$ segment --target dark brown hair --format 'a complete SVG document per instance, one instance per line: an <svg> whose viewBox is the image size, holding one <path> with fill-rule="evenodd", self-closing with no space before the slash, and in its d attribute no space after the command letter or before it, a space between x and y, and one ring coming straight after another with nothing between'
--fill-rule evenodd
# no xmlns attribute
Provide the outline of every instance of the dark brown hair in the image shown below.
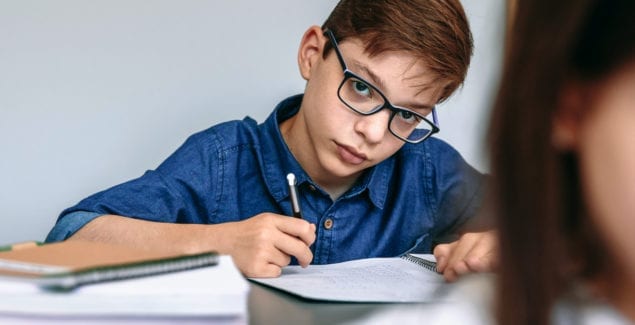
<svg viewBox="0 0 635 325"><path fill-rule="evenodd" d="M436 80L445 84L440 101L447 99L464 81L472 54L473 42L467 19L459 0L341 0L323 25L323 29L331 29L339 42L351 38L358 38L364 43L368 54L374 56L389 51L405 51L424 61L436 75ZM331 44L327 43L324 53L325 58L330 51Z"/></svg>
<svg viewBox="0 0 635 325"><path fill-rule="evenodd" d="M603 271L600 266L607 253L587 216L581 193L576 154L556 150L551 144L552 123L558 106L559 94L568 81L589 82L607 76L635 57L635 0L519 0L502 79L492 117L489 138L493 176L489 199L500 230L501 265L498 280L497 319L500 324L549 324L554 301L563 296L573 279L594 277Z"/></svg>

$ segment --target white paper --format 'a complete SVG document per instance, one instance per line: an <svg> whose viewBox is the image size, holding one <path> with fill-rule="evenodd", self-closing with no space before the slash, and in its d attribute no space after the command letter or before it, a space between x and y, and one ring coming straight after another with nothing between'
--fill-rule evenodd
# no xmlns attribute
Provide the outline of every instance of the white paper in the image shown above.
<svg viewBox="0 0 635 325"><path fill-rule="evenodd" d="M440 299L444 290L448 287L442 276L419 265L401 258L371 258L326 265L311 265L305 269L299 266L289 266L284 268L280 277L276 278L251 278L250 280L285 291L309 299L331 301L354 302L423 302ZM431 255L425 255L427 259L435 260Z"/></svg>
<svg viewBox="0 0 635 325"><path fill-rule="evenodd" d="M45 291L30 283L8 281L4 280L0 281L0 314L21 315L84 316L156 316L191 317L214 316L246 316L249 285L234 265L230 256L221 256L218 265L190 270L140 278L86 285L69 292L57 292Z"/></svg>

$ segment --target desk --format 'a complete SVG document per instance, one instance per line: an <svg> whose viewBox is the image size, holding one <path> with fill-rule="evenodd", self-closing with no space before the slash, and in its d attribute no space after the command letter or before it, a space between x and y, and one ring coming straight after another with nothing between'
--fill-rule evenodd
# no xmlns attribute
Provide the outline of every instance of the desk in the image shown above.
<svg viewBox="0 0 635 325"><path fill-rule="evenodd" d="M384 308L393 307L397 304L373 304L351 303L333 303L308 301L274 289L251 283L251 285L248 301L249 324L335 324L347 321L358 319ZM416 306L412 304L403 304L405 305Z"/></svg>

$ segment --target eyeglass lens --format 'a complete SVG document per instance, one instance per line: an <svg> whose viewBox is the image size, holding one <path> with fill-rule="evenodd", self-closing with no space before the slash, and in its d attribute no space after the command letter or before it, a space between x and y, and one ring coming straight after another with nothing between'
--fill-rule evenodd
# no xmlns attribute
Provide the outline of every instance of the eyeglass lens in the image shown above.
<svg viewBox="0 0 635 325"><path fill-rule="evenodd" d="M362 114L371 114L389 105L392 109L392 114L389 125L389 130L394 134L400 138L412 141L417 141L428 137L433 131L433 127L430 123L420 115L408 110L398 108L386 103L385 97L373 86L360 79L353 77L349 77L344 80L339 89L339 95L342 101L350 108Z"/></svg>

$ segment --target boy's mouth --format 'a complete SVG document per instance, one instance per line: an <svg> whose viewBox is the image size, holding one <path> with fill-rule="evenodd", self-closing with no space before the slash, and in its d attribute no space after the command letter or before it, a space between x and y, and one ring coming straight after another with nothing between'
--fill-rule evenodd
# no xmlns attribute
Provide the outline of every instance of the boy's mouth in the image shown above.
<svg viewBox="0 0 635 325"><path fill-rule="evenodd" d="M357 151L352 147L340 144L337 144L337 150L340 157L344 162L355 165L358 165L362 163L367 160L367 156L364 154Z"/></svg>

